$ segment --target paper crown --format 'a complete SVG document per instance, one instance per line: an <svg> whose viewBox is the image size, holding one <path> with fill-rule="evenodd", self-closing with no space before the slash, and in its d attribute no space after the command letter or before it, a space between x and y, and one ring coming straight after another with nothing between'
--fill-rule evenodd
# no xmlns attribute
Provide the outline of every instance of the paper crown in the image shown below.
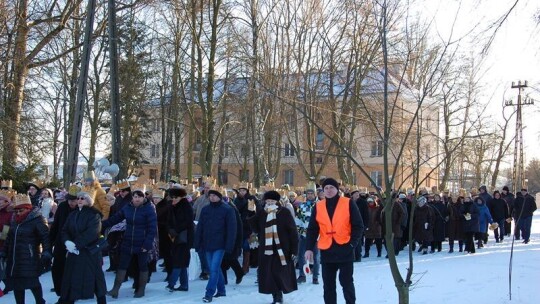
<svg viewBox="0 0 540 304"><path fill-rule="evenodd" d="M31 205L31 201L29 196L26 194L16 194L14 197L14 208L17 208L18 206L27 205Z"/></svg>
<svg viewBox="0 0 540 304"><path fill-rule="evenodd" d="M118 191L119 191L119 189L117 185L116 184L112 184L114 185L110 185L112 186L110 187L108 192L112 194L113 194Z"/></svg>
<svg viewBox="0 0 540 304"><path fill-rule="evenodd" d="M82 189L82 188L75 184L73 184L69 186L68 190L68 194L71 196L77 196L77 195Z"/></svg>
<svg viewBox="0 0 540 304"><path fill-rule="evenodd" d="M84 181L89 180L97 181L95 180L97 180L95 172L92 169L91 171L87 171L83 173L83 179Z"/></svg>
<svg viewBox="0 0 540 304"><path fill-rule="evenodd" d="M164 198L165 194L165 188L163 188L164 185L159 183L158 184L154 184L150 189L150 190L152 193L152 197L157 197Z"/></svg>
<svg viewBox="0 0 540 304"><path fill-rule="evenodd" d="M266 184L262 186L261 185L261 190L263 190L265 192L273 190L275 190L275 186L274 182L270 182Z"/></svg>
<svg viewBox="0 0 540 304"><path fill-rule="evenodd" d="M144 193L146 192L146 186L145 184L138 181L135 181L131 186L131 190L132 192L136 191L140 191Z"/></svg>
<svg viewBox="0 0 540 304"><path fill-rule="evenodd" d="M306 184L305 189L307 191L317 192L316 191L316 185L314 181L310 181Z"/></svg>
<svg viewBox="0 0 540 304"><path fill-rule="evenodd" d="M216 184L216 179L210 176L206 176L202 178L202 182L205 184L210 184L211 186L215 186Z"/></svg>
<svg viewBox="0 0 540 304"><path fill-rule="evenodd" d="M152 187L153 191L160 190L165 191L163 190L167 190L169 188L168 183L160 182L153 184Z"/></svg>
<svg viewBox="0 0 540 304"><path fill-rule="evenodd" d="M462 188L460 189L459 190L458 196L463 197L463 198L467 197L467 193L468 194L466 190L467 189Z"/></svg>
<svg viewBox="0 0 540 304"><path fill-rule="evenodd" d="M238 185L238 189L243 189L241 188L251 190L252 188L252 184L247 182L243 182L245 181L239 183L241 184Z"/></svg>
<svg viewBox="0 0 540 304"><path fill-rule="evenodd" d="M118 188L120 190L128 188L130 188L131 185L130 184L127 180L123 179L125 180L121 180L116 183L116 185Z"/></svg>
<svg viewBox="0 0 540 304"><path fill-rule="evenodd" d="M34 186L40 189L42 189L44 187L45 183L43 180L35 180L37 181L28 182L29 187L30 186Z"/></svg>
<svg viewBox="0 0 540 304"><path fill-rule="evenodd" d="M1 188L12 188L12 180L2 180L1 183Z"/></svg>
<svg viewBox="0 0 540 304"><path fill-rule="evenodd" d="M10 200L18 193L14 190L0 190L0 197L4 198L8 198L6 199Z"/></svg>

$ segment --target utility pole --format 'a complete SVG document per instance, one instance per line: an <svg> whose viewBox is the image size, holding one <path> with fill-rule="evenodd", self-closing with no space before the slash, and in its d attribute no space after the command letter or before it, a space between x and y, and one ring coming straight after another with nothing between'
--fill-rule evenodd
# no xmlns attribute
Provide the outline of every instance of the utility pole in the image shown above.
<svg viewBox="0 0 540 304"><path fill-rule="evenodd" d="M520 190L523 186L524 180L524 161L523 148L524 144L523 135L522 112L522 106L526 105L530 105L534 104L534 100L528 99L522 100L522 93L524 89L528 87L528 82L526 81L523 82L519 81L516 85L513 81L511 87L512 89L518 89L517 107L516 114L516 130L514 146L515 146L514 152L513 173L513 191L516 192ZM514 105L512 100L505 102L505 106L512 106Z"/></svg>
<svg viewBox="0 0 540 304"><path fill-rule="evenodd" d="M63 172L67 172L68 176L64 176L64 186L68 189L70 182L75 181L77 169L81 135L84 110L86 97L87 85L88 70L90 59L92 44L92 36L96 4L96 0L89 0L87 8L87 16L83 41L83 50L81 64L81 71L79 77L77 86L76 103L74 113L74 123L68 150L67 167L69 168Z"/></svg>
<svg viewBox="0 0 540 304"><path fill-rule="evenodd" d="M110 73L111 89L110 93L111 111L111 122L112 144L112 162L118 165L120 169L119 175L115 177L114 180L122 179L126 177L125 166L121 162L121 140L120 119L119 90L118 75L117 34L116 15L115 0L108 0L108 23L109 45Z"/></svg>

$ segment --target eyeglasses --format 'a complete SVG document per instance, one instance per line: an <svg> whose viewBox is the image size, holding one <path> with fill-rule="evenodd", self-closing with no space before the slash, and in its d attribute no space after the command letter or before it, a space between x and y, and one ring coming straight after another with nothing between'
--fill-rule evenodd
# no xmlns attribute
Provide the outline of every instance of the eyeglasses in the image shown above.
<svg viewBox="0 0 540 304"><path fill-rule="evenodd" d="M85 200L85 198L83 197L78 197L77 200Z"/></svg>

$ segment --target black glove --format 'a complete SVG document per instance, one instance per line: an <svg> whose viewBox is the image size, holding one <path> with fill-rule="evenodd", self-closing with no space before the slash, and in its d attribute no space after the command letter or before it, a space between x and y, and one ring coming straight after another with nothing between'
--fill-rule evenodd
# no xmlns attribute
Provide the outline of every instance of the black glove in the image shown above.
<svg viewBox="0 0 540 304"><path fill-rule="evenodd" d="M50 261L49 262L52 260L52 256L50 252L46 251L44 251L41 256L41 261L44 262Z"/></svg>
<svg viewBox="0 0 540 304"><path fill-rule="evenodd" d="M170 237L174 239L179 234L175 231L177 230L171 229L169 229L168 233Z"/></svg>

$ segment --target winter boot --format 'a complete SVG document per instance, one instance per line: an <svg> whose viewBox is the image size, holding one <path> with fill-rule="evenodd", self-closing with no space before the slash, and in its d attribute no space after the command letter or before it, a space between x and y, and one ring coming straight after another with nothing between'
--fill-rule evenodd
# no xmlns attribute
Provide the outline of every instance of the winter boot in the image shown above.
<svg viewBox="0 0 540 304"><path fill-rule="evenodd" d="M369 256L369 252L370 248L368 247L366 247L365 250L365 255L364 253L363 258L368 258Z"/></svg>
<svg viewBox="0 0 540 304"><path fill-rule="evenodd" d="M113 288L109 291L108 290L107 295L111 296L113 298L118 298L119 290L125 278L127 270L117 270L116 274Z"/></svg>
<svg viewBox="0 0 540 304"><path fill-rule="evenodd" d="M249 272L250 262L250 251L248 250L243 250L242 268L244 272L244 274L247 274Z"/></svg>
<svg viewBox="0 0 540 304"><path fill-rule="evenodd" d="M280 291L274 293L272 293L273 299L273 300L272 304L282 304L283 302L283 293Z"/></svg>
<svg viewBox="0 0 540 304"><path fill-rule="evenodd" d="M137 290L134 296L134 298L139 298L144 297L145 293L145 288L148 281L149 276L149 272L147 271L143 272L140 272L139 275L139 282Z"/></svg>

